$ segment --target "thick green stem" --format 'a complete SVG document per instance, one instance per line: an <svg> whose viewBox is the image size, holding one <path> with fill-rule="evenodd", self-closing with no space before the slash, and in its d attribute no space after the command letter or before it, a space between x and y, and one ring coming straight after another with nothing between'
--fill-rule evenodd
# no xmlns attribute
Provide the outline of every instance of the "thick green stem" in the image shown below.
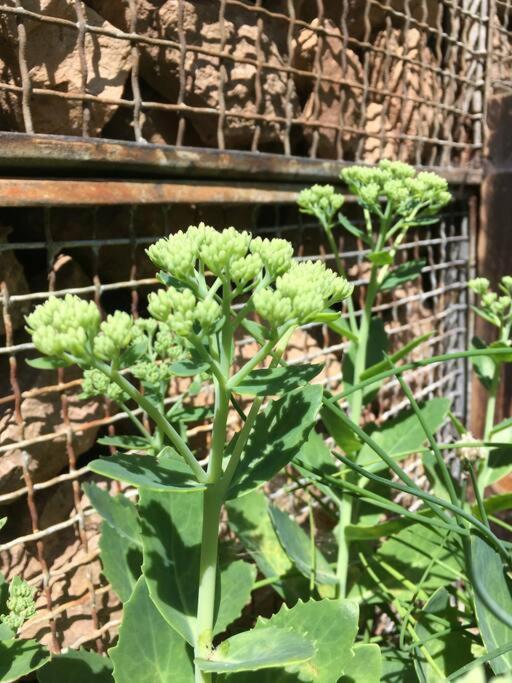
<svg viewBox="0 0 512 683"><path fill-rule="evenodd" d="M214 623L217 575L218 559L218 539L222 498L216 485L210 485L204 493L203 512L203 523L201 549L199 582L195 657L207 658L212 650L213 631ZM211 673L202 672L196 665L195 672L195 683L211 683Z"/></svg>

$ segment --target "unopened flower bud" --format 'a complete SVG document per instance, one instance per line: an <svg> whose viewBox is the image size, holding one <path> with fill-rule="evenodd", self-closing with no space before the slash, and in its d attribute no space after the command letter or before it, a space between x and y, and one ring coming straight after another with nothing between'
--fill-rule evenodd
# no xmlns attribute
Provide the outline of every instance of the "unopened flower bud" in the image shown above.
<svg viewBox="0 0 512 683"><path fill-rule="evenodd" d="M293 248L290 242L286 240L278 238L270 239L266 238L256 237L250 242L250 248L253 253L259 255L268 273L273 279L289 270L293 262Z"/></svg>
<svg viewBox="0 0 512 683"><path fill-rule="evenodd" d="M9 586L9 597L6 603L7 608L9 611L7 615L2 615L1 620L16 633L26 621L35 614L35 603L34 599L35 589L17 575L12 580Z"/></svg>

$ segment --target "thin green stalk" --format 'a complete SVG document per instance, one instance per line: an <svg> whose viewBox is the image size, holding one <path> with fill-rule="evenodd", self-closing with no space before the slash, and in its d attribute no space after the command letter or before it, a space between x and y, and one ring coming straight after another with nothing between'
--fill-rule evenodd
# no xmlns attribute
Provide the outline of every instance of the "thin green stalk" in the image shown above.
<svg viewBox="0 0 512 683"><path fill-rule="evenodd" d="M338 249L332 233L332 225L321 221L325 233L335 260L337 271L340 276L345 276L346 273L339 255ZM353 302L351 296L347 300L347 308L349 316L350 327L353 333L357 333L357 322L356 320Z"/></svg>
<svg viewBox="0 0 512 683"><path fill-rule="evenodd" d="M236 374L231 377L227 384L228 389L231 390L235 389L238 384L255 368L267 357L272 350L276 342L275 337L266 342L254 356L251 360L246 363Z"/></svg>
<svg viewBox="0 0 512 683"><path fill-rule="evenodd" d="M154 441L153 437L146 429L142 423L128 406L124 402L119 404L128 417L140 432L150 443Z"/></svg>
<svg viewBox="0 0 512 683"><path fill-rule="evenodd" d="M461 351L433 356L431 358L410 362L392 370L384 371L345 390L325 400L323 404L334 404L344 399L361 390L377 384L391 376L401 374L410 370L414 370L420 367L424 367L438 363L467 358L482 356L497 357L510 355L510 349L500 348L474 349L466 351Z"/></svg>
<svg viewBox="0 0 512 683"><path fill-rule="evenodd" d="M183 439L151 400L142 394L117 370L98 360L94 360L94 367L100 370L104 373L113 381L133 400L143 409L169 439L176 449L178 453L182 456L193 472L199 482L206 483L206 474Z"/></svg>
<svg viewBox="0 0 512 683"><path fill-rule="evenodd" d="M495 367L488 394L485 417L483 441L492 441L491 433L494 426L496 410L497 395L501 371L500 363L496 362ZM487 448L482 461L482 466L478 480L478 490L480 495L483 496L489 477L489 469L487 465L489 457L490 449Z"/></svg>

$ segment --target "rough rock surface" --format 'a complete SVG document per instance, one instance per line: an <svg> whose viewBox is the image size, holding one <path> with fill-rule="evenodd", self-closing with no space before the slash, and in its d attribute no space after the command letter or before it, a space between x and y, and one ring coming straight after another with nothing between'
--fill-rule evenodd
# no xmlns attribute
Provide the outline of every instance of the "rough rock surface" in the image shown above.
<svg viewBox="0 0 512 683"><path fill-rule="evenodd" d="M29 286L27 282L23 268L13 251L9 250L0 250L0 284L5 283L9 295L16 295L27 294L29 291ZM28 304L13 302L9 309L9 313L13 331L15 331L23 326L24 322L24 314L28 312ZM0 245L6 244L10 229L0 226ZM0 336L5 334L4 314L3 305L0 303Z"/></svg>
<svg viewBox="0 0 512 683"><path fill-rule="evenodd" d="M77 46L77 29L34 21L26 21L27 44L26 58L29 75L33 88L49 89L70 95L81 95L82 77L80 55ZM131 60L129 43L112 37L86 32L84 51L87 68L87 93L107 99L120 99L130 68ZM34 128L36 133L81 134L83 115L81 101L50 96L34 95L30 105ZM17 37L15 19L11 15L0 27L3 45L0 51L0 78L15 85L21 86L21 78L17 55ZM76 23L77 19L73 0L30 0L24 4L25 9L35 11ZM1 90L0 95L0 109L13 128L24 131L21 104L21 95ZM89 134L98 136L118 106L95 102L89 105ZM113 30L113 26L106 21L90 8L86 8L86 20L89 25Z"/></svg>
<svg viewBox="0 0 512 683"><path fill-rule="evenodd" d="M219 143L219 127L226 147L251 148L255 135L258 148L265 147L282 140L285 123L268 121L273 117L297 116L298 103L293 82L288 83L286 72L264 68L258 78L256 66L250 62L259 59L279 69L285 62L278 45L283 33L276 28L276 37L272 36L269 24L260 34L252 14L238 7L227 7L223 22L219 21L219 5L208 0L181 2L182 12L178 0L168 0L164 3L153 0L138 0L137 32L152 37L159 36L179 44L181 33L187 44L206 51L188 50L183 61L178 47L140 46L140 75L167 102L176 103L180 97L185 104L201 109L217 110L224 105L225 110L242 116L226 116L220 125L216 111L187 112L186 116L192 123L203 145L216 147ZM130 16L125 3L102 0L88 0L89 4L123 30L129 26ZM233 58L221 60L215 54L222 51ZM257 124L255 134L253 118L256 114L262 117ZM183 68L183 80L180 87L180 72Z"/></svg>
<svg viewBox="0 0 512 683"><path fill-rule="evenodd" d="M440 134L442 124L440 112L430 103L437 101L441 86L437 74L428 67L434 65L434 58L429 48L425 46L422 34L415 28L404 33L397 30L381 32L376 40L376 46L387 51L387 55L380 52L372 53L369 60L369 89L365 128L367 136L363 146L363 155L365 162L374 163L381 157L396 158L414 163L428 162L432 151L432 143L416 139L435 136ZM400 139L400 135L409 137ZM404 58L411 61L404 62Z"/></svg>
<svg viewBox="0 0 512 683"><path fill-rule="evenodd" d="M387 21L398 28L404 25L403 15L409 16L411 20L425 24L433 28L438 27L443 10L442 5L438 0L387 0L384 4L390 7L386 9L375 3L364 2L360 0L346 0L342 3L338 0L323 0L325 18L332 20L339 27L344 20L348 35L357 40L371 40L374 35L385 27ZM317 3L304 1L298 5L298 16L305 21L312 21L318 14L318 8Z"/></svg>
<svg viewBox="0 0 512 683"><path fill-rule="evenodd" d="M0 446L6 446L13 443L13 449L1 453L0 462L0 494L7 493L23 486L23 461L25 454L29 453L28 469L34 482L40 482L55 476L66 467L68 460L66 437L67 429L63 419L60 395L55 391L24 398L21 403L21 413L24 425L18 425L12 403L0 418ZM77 456L89 450L94 445L98 427L84 429L85 424L102 416L103 412L101 401L92 400L86 401L78 399L79 390L68 391L68 413L74 451ZM55 379L50 372L41 372L36 377L31 386L40 387L51 384ZM33 439L58 432L57 438L39 441L28 446L24 449L16 447L16 442Z"/></svg>
<svg viewBox="0 0 512 683"><path fill-rule="evenodd" d="M353 132L345 131L341 136L335 127L357 128L361 93L360 85L363 79L363 71L357 55L348 48L344 50L342 34L332 21L314 19L310 29L303 29L294 44L294 66L302 71L315 72L320 64L323 79L319 82L314 78L302 77L299 82L301 93L306 95L306 101L302 114L302 119L312 124L320 123L320 126L307 126L304 133L306 139L318 156L324 158L338 158L341 152L344 158L353 151L358 137ZM320 26L330 34L322 38L317 31ZM332 81L344 81L339 83Z"/></svg>

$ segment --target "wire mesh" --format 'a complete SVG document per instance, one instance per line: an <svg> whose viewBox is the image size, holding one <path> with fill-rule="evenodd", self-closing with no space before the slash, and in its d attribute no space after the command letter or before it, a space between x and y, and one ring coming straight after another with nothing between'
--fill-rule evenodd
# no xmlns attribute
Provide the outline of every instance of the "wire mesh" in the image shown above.
<svg viewBox="0 0 512 683"><path fill-rule="evenodd" d="M333 266L333 258L318 226L298 213L294 204L244 205L225 207L203 205L195 208L185 205L125 206L82 208L1 209L0 224L11 227L11 237L0 242L0 264L5 274L1 301L4 338L0 351L0 503L8 519L0 549L1 564L8 577L21 572L39 591L38 613L23 633L41 638L55 650L84 643L102 650L109 645L119 622L119 604L101 574L98 552L98 521L81 489L83 481L100 479L87 471L87 463L106 450L95 443L98 436L129 432L127 416L106 400L80 400L80 378L70 370L38 371L26 365L25 360L36 355L23 327L23 315L51 294L61 296L69 292L95 300L104 314L119 308L144 316L147 293L156 287L153 269L143 251L149 242L182 226L204 220L216 225L232 224L265 236L282 236L293 241L297 258L321 259ZM398 251L398 263L421 257L426 261L421 278L391 293L381 293L375 308L385 322L393 349L428 330L434 334L416 353L417 357L464 348L467 336L467 306L465 288L470 259L469 196L461 194L445 213L438 225L412 232ZM324 326L312 325L292 339L289 362L324 362L320 380L332 391L339 387L342 369L340 358L345 345ZM455 413L462 417L466 407L466 367L460 360L415 371L406 377L419 399L442 393L451 397ZM352 236L339 234L339 247L350 277L364 289L368 274L364 264L364 252ZM369 408L365 419L385 418L400 409L402 396L396 382L389 381ZM209 436L206 423L191 425L190 437L200 449ZM250 340L239 339L238 352L246 358L251 352ZM180 387L173 385L168 399L172 401Z"/></svg>
<svg viewBox="0 0 512 683"><path fill-rule="evenodd" d="M138 0L4 0L0 5L0 130L87 136L171 145L258 151L373 163L384 155L431 167L478 165L480 161L486 83L502 86L510 81L510 6L508 0L370 0L366 2L321 0ZM496 51L488 64L488 45Z"/></svg>

